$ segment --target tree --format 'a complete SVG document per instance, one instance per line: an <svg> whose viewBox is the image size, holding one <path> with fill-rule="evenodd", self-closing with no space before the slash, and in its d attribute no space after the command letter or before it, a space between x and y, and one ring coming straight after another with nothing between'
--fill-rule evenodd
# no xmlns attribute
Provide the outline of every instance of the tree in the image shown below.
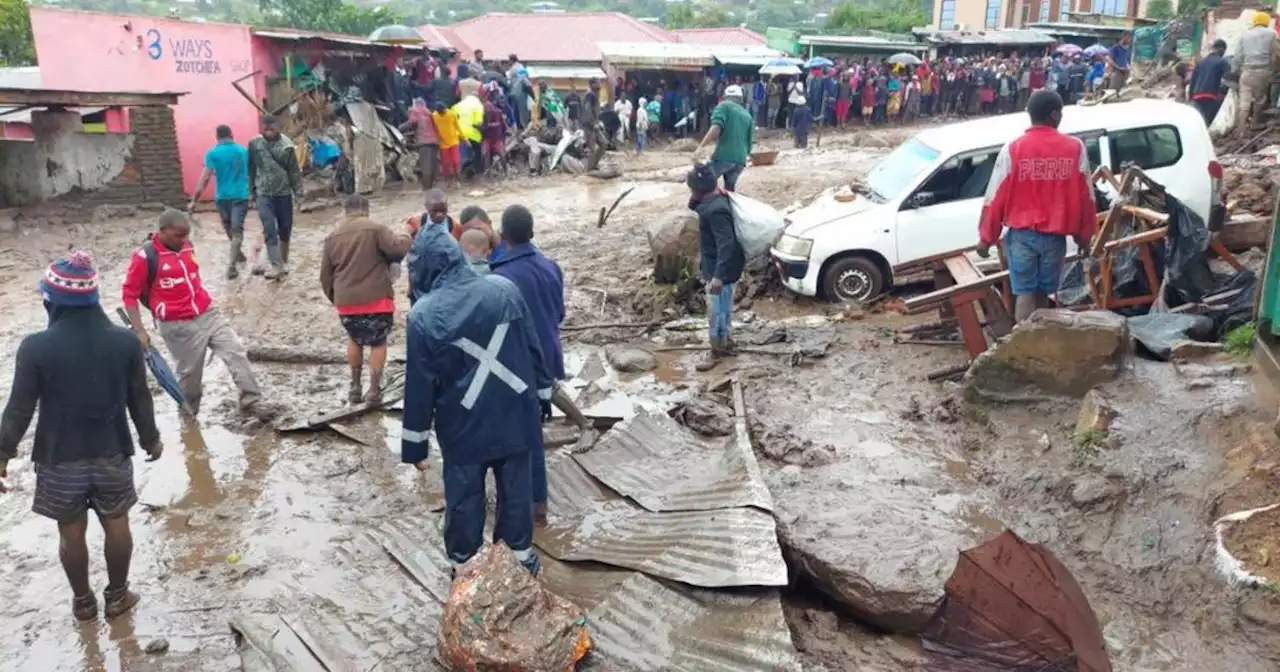
<svg viewBox="0 0 1280 672"><path fill-rule="evenodd" d="M266 24L293 28L325 31L351 35L366 36L379 26L402 23L402 19L398 14L378 8L370 9L355 6L339 0L258 0Z"/></svg>
<svg viewBox="0 0 1280 672"><path fill-rule="evenodd" d="M696 18L693 8L689 3L669 4L666 14L665 24L668 29L680 29L692 27Z"/></svg>
<svg viewBox="0 0 1280 672"><path fill-rule="evenodd" d="M1149 0L1147 7L1146 18L1154 20L1163 21L1172 20L1175 16L1175 10L1171 0Z"/></svg>
<svg viewBox="0 0 1280 672"><path fill-rule="evenodd" d="M32 65L35 61L35 55L27 1L23 0L0 0L0 65L9 66Z"/></svg>
<svg viewBox="0 0 1280 672"><path fill-rule="evenodd" d="M855 4L851 2L843 2L832 9L825 25L827 32L854 33L875 30L897 33L909 33L913 27L928 25L930 20L920 8L920 3L913 0L896 0L895 2L880 4Z"/></svg>
<svg viewBox="0 0 1280 672"><path fill-rule="evenodd" d="M708 27L720 27L738 25L730 11L719 5L709 5L696 8L690 2L668 4L664 24L669 29L699 28Z"/></svg>

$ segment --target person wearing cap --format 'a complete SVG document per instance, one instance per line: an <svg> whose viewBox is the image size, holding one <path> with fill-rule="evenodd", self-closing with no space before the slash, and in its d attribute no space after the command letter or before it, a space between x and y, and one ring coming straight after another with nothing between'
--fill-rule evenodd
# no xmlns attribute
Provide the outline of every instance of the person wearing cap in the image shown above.
<svg viewBox="0 0 1280 672"><path fill-rule="evenodd" d="M105 616L111 618L127 612L140 600L127 584L133 546L127 511L137 502L131 459L135 451L129 428L130 418L150 462L160 457L162 451L141 343L129 330L114 325L100 306L98 276L91 257L86 252L76 252L51 264L39 284L49 321L47 328L24 338L17 350L12 388L0 422L0 493L8 493L7 468L39 407L31 460L36 474L32 512L56 521L60 538L59 557L73 593L72 612L79 621L95 618L99 607L89 579L89 552L86 542L88 511L92 508L103 528L108 582L103 594Z"/></svg>
<svg viewBox="0 0 1280 672"><path fill-rule="evenodd" d="M1270 16L1263 12L1254 12L1251 27L1244 31L1238 39L1233 54L1233 62L1239 73L1239 108L1236 118L1236 128L1241 131L1254 121L1270 101L1269 91L1272 78L1280 57L1280 43L1275 32L1270 28Z"/></svg>
<svg viewBox="0 0 1280 672"><path fill-rule="evenodd" d="M697 213L699 220L700 269L707 288L707 308L710 348L707 357L696 365L697 371L710 371L725 357L733 355L735 350L731 329L735 284L741 276L745 265L745 255L735 232L733 214L728 196L717 188L717 172L708 164L698 164L688 175L686 181L692 195L687 207Z"/></svg>
<svg viewBox="0 0 1280 672"><path fill-rule="evenodd" d="M1210 53L1197 63L1190 77L1189 96L1193 104L1201 114L1207 127L1212 124L1223 102L1224 96L1223 79L1230 70L1230 63L1225 59L1226 41L1218 38L1213 44Z"/></svg>
<svg viewBox="0 0 1280 672"><path fill-rule="evenodd" d="M150 345L150 337L141 316L140 305L148 308L175 363L187 410L193 415L198 413L203 389L203 373L206 357L210 351L224 362L239 392L240 411L269 420L277 410L265 402L247 357L246 350L226 317L219 311L205 287L189 236L191 227L186 213L167 208L159 217L157 230L132 254L122 287L122 302L134 331L145 347Z"/></svg>
<svg viewBox="0 0 1280 672"><path fill-rule="evenodd" d="M739 85L731 85L725 89L725 99L714 108L711 117L711 125L695 152L695 161L707 143L714 142L715 148L709 164L716 174L724 179L724 188L728 191L735 191L738 180L744 169L753 144L754 123L743 103L743 91Z"/></svg>

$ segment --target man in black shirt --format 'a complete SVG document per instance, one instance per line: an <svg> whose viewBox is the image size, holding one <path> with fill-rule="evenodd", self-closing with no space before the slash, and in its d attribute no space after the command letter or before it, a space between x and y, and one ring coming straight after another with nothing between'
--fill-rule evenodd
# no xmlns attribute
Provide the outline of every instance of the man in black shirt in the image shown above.
<svg viewBox="0 0 1280 672"><path fill-rule="evenodd" d="M46 329L26 337L17 350L13 386L0 423L0 479L6 476L8 461L13 458L38 406L40 411L32 452L36 478L33 512L57 521L60 537L60 560L73 591L73 615L82 621L97 617L97 603L89 581L89 555L85 539L88 509L93 509L104 529L108 584L104 592L104 612L108 618L128 612L140 598L127 587L133 545L127 512L137 502L131 459L134 449L126 415L131 418L150 461L159 458L162 449L156 425L141 343L131 330L113 325L100 307L96 272L89 254L78 251L50 265L40 285L50 322ZM0 480L0 494L8 491Z"/></svg>
<svg viewBox="0 0 1280 672"><path fill-rule="evenodd" d="M733 214L729 197L717 188L719 175L709 164L699 164L687 175L686 183L692 193L688 207L697 213L699 222L700 269L707 288L707 307L710 349L707 357L695 364L698 371L710 371L722 359L736 353L732 335L732 313L735 283L740 279L745 265L744 252L735 232Z"/></svg>
<svg viewBox="0 0 1280 672"><path fill-rule="evenodd" d="M1210 54L1204 57L1195 67L1191 76L1190 87L1190 98L1204 119L1206 126L1211 125L1223 102L1223 78L1230 70L1230 65L1224 56L1227 46L1225 40L1219 39L1214 42Z"/></svg>

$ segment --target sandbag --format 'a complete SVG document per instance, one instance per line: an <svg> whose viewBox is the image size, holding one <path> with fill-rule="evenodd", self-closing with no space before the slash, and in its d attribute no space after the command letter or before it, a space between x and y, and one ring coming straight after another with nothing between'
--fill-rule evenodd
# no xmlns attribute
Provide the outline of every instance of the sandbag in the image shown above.
<svg viewBox="0 0 1280 672"><path fill-rule="evenodd" d="M786 225L785 217L774 208L764 203L736 193L730 193L729 197L732 208L736 235L743 249L746 262L767 254L782 234Z"/></svg>
<svg viewBox="0 0 1280 672"><path fill-rule="evenodd" d="M520 564L507 546L499 542L485 547L459 569L444 608L439 646L440 659L447 669L459 672L467 671L538 672L572 671L592 646L585 624L585 612L574 604L551 593Z"/></svg>

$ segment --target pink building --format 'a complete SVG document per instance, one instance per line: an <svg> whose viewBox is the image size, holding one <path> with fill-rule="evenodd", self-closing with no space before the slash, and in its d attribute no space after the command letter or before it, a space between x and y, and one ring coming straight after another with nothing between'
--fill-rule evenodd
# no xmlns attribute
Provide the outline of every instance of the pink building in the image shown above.
<svg viewBox="0 0 1280 672"><path fill-rule="evenodd" d="M380 55L392 60L406 51L421 52L416 48L389 47L353 37L275 29L256 31L245 25L197 22L152 17L107 14L32 6L30 12L33 35L44 86L49 88L103 91L185 92L174 111L185 190L193 192L203 168L203 155L214 142L215 127L221 123L230 126L236 139L243 143L258 133L259 109L236 89L235 83L261 105L269 96L269 80L278 77L281 63L289 56L318 61L318 54L346 51L363 56ZM203 196L212 197L212 185Z"/></svg>

